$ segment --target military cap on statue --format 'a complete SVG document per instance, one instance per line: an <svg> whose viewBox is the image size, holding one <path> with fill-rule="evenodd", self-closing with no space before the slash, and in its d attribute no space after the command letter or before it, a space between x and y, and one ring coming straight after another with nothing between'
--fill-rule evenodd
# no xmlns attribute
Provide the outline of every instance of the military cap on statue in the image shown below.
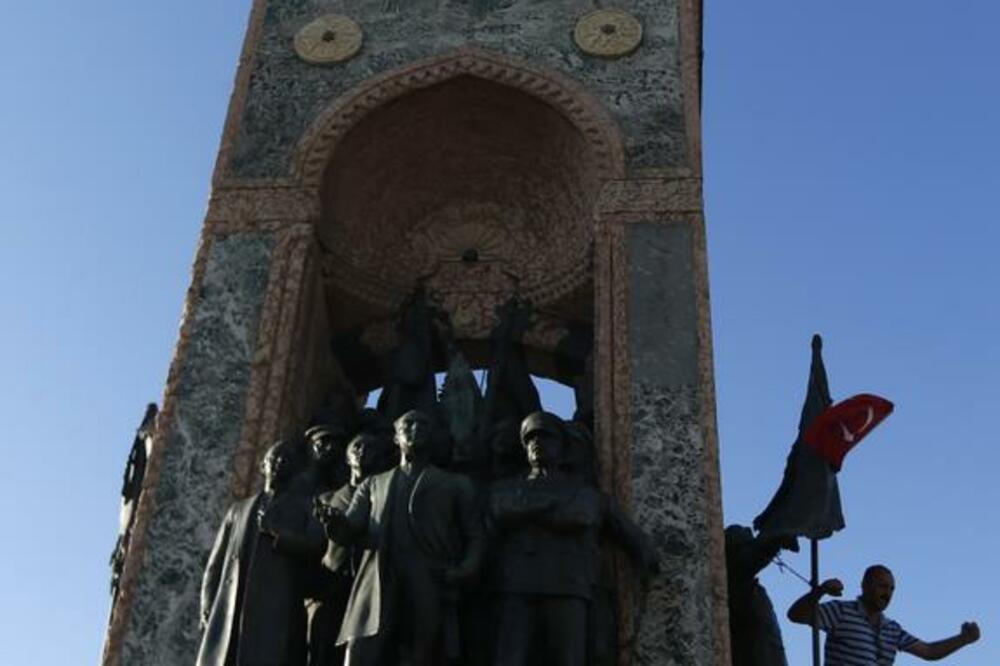
<svg viewBox="0 0 1000 666"><path fill-rule="evenodd" d="M530 414L522 421L521 428L521 439L523 444L529 435L538 431L545 431L560 437L564 435L562 420L557 416L548 412L538 411Z"/></svg>

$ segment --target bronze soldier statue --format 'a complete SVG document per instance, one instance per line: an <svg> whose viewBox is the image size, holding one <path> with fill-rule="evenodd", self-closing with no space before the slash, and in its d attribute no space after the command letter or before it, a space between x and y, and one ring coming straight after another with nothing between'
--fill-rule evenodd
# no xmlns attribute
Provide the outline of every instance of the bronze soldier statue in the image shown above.
<svg viewBox="0 0 1000 666"><path fill-rule="evenodd" d="M324 541L322 531L311 517L310 495L292 490L292 480L304 468L304 454L299 440L279 441L268 450L261 465L266 483L263 491L230 507L219 530L205 570L201 595L201 619L203 635L196 664L200 666L297 666L305 663L306 625L301 572L323 555Z"/></svg>
<svg viewBox="0 0 1000 666"><path fill-rule="evenodd" d="M458 619L455 613L458 586L476 574L482 557L483 533L471 482L463 476L444 471L429 463L431 418L419 411L408 411L394 422L394 439L400 451L400 464L390 471L367 478L358 487L346 512L331 509L323 513L328 532L340 544L367 542L371 547L364 554L352 589L338 643L347 643L348 663L354 666L396 663L395 649L408 652L412 666L435 666L458 656Z"/></svg>
<svg viewBox="0 0 1000 666"><path fill-rule="evenodd" d="M346 462L346 450L351 437L352 430L344 415L329 409L324 409L314 416L313 423L303 434L310 457L309 471L296 483L311 487L310 491L314 495L339 488L348 482L350 472Z"/></svg>
<svg viewBox="0 0 1000 666"><path fill-rule="evenodd" d="M599 538L603 532L615 539L647 574L657 571L656 554L645 535L598 490L561 469L565 436L562 420L553 414L538 411L525 417L520 432L530 469L526 476L497 483L490 498L490 518L498 540L495 584L499 597L499 627L494 662L495 666L526 666L540 650L546 664L557 666L582 666L586 663L588 610L599 575L600 555Z"/></svg>

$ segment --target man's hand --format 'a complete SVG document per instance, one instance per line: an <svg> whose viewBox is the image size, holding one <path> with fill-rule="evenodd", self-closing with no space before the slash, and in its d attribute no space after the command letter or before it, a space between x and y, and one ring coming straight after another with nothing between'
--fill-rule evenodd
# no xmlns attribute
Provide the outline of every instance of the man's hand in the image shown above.
<svg viewBox="0 0 1000 666"><path fill-rule="evenodd" d="M976 622L964 622L961 626L960 635L961 639L967 644L975 643L980 637L980 630Z"/></svg>
<svg viewBox="0 0 1000 666"><path fill-rule="evenodd" d="M316 515L319 520L325 527L345 529L348 527L348 521L344 512L334 507L326 505L320 505L316 511Z"/></svg>
<svg viewBox="0 0 1000 666"><path fill-rule="evenodd" d="M258 512L258 528L260 532L273 538L277 536L274 524L273 512L266 510Z"/></svg>
<svg viewBox="0 0 1000 666"><path fill-rule="evenodd" d="M327 537L331 540L343 544L348 542L351 538L351 525L346 515L342 510L320 502L315 502L313 509L314 514L323 527Z"/></svg>
<svg viewBox="0 0 1000 666"><path fill-rule="evenodd" d="M825 595L837 597L841 596L843 592L843 585L839 579L832 578L825 581L805 594L793 603L788 611L787 616L790 621L800 624L812 624L816 615L816 609L820 599Z"/></svg>
<svg viewBox="0 0 1000 666"><path fill-rule="evenodd" d="M980 630L976 622L966 622L961 625L960 633L949 638L929 643L917 640L902 650L928 661L935 661L947 657L965 646L975 642L980 638Z"/></svg>
<svg viewBox="0 0 1000 666"><path fill-rule="evenodd" d="M838 597L842 596L843 592L843 584L839 579L833 578L825 581L820 584L818 589L824 594L831 596Z"/></svg>

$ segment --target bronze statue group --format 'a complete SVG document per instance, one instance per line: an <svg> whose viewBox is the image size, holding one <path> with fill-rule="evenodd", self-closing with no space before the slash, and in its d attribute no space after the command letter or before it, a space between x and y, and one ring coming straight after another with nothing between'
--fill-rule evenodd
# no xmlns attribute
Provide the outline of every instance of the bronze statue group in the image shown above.
<svg viewBox="0 0 1000 666"><path fill-rule="evenodd" d="M219 529L205 570L201 598L202 637L197 666L376 666L456 664L510 666L576 666L608 664L614 657L612 618L601 549L606 540L623 548L643 577L658 572L656 553L641 530L596 487L592 438L587 418L569 421L541 410L538 394L527 371L519 341L528 321L526 308L514 302L503 308L494 336L488 386L481 396L468 364L424 300L418 297L407 307L378 409L322 411L302 436L276 442L262 459L263 490L231 506ZM431 346L444 330L448 375L439 395L434 379Z"/></svg>

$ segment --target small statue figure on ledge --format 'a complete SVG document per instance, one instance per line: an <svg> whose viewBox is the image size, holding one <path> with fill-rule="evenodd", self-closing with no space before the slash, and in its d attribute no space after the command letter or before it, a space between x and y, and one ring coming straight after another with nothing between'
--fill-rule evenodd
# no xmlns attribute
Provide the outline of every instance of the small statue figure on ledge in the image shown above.
<svg viewBox="0 0 1000 666"><path fill-rule="evenodd" d="M196 665L203 666L297 665L306 663L306 622L301 572L320 560L325 544L322 531L311 517L311 499L308 494L293 490L292 481L306 467L301 440L285 440L277 443L268 450L263 459L264 490L254 496L236 503L229 509L219 530L205 570L201 594L201 621L203 634Z"/></svg>
<svg viewBox="0 0 1000 666"><path fill-rule="evenodd" d="M112 605L116 602L119 590L119 585L132 532L136 512L141 495L146 466L151 449L153 432L158 409L155 403L149 403L132 444L123 477L119 518L119 532L115 547L110 559L110 565L112 570L110 586Z"/></svg>
<svg viewBox="0 0 1000 666"><path fill-rule="evenodd" d="M566 440L562 419L544 411L529 414L521 424L521 437L530 469L526 476L497 483L490 499L490 518L498 540L495 569L495 584L499 597L499 623L494 666L527 666L540 648L544 653L545 663L560 666L582 666L586 665L588 613L593 591L598 582L600 561L599 535L607 534L626 550L645 575L658 572L657 555L643 532L598 490L562 470Z"/></svg>
<svg viewBox="0 0 1000 666"><path fill-rule="evenodd" d="M392 421L407 411L416 409L430 415L436 408L436 388L432 361L434 348L434 319L440 315L428 303L426 295L422 290L418 290L404 309L398 327L400 342L390 355L387 382L378 402L377 410Z"/></svg>

